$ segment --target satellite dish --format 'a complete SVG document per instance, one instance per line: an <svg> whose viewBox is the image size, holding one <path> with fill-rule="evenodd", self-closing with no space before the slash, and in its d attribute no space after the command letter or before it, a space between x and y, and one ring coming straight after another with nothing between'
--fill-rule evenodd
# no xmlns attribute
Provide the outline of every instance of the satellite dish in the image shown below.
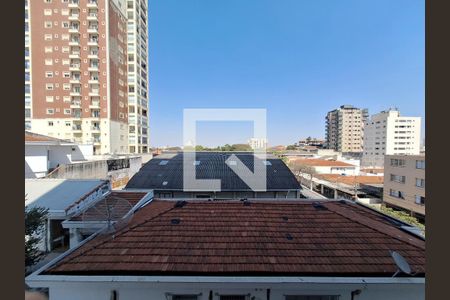
<svg viewBox="0 0 450 300"><path fill-rule="evenodd" d="M402 255L395 251L390 251L390 253L394 261L398 268L397 272L391 277L395 277L398 273L402 272L406 274L411 275L412 271L410 265Z"/></svg>
<svg viewBox="0 0 450 300"><path fill-rule="evenodd" d="M131 212L133 205L127 200L121 197L117 196L107 196L102 200L101 200L93 206L83 212L82 217L83 222L106 222L105 230L101 231L102 234L109 234L113 233L122 228L130 221L133 215Z"/></svg>

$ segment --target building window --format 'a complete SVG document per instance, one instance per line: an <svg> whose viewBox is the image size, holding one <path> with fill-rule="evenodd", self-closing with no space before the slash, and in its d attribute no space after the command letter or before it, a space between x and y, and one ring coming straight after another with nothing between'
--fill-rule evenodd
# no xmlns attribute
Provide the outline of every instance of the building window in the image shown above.
<svg viewBox="0 0 450 300"><path fill-rule="evenodd" d="M53 65L53 60L51 59L45 59L45 65Z"/></svg>
<svg viewBox="0 0 450 300"><path fill-rule="evenodd" d="M47 28L52 28L52 22L50 21L48 21L44 23L44 27Z"/></svg>
<svg viewBox="0 0 450 300"><path fill-rule="evenodd" d="M406 179L406 176L398 175L391 174L390 176L390 180L396 182L401 183L405 183Z"/></svg>
<svg viewBox="0 0 450 300"><path fill-rule="evenodd" d="M402 199L404 199L404 196L402 192L400 191L395 190L391 189L390 190L389 196L390 194L390 196Z"/></svg>
<svg viewBox="0 0 450 300"><path fill-rule="evenodd" d="M416 160L416 168L419 169L425 169L425 160Z"/></svg>
<svg viewBox="0 0 450 300"><path fill-rule="evenodd" d="M52 96L46 96L46 102L53 102L54 101L54 97Z"/></svg>
<svg viewBox="0 0 450 300"><path fill-rule="evenodd" d="M53 126L54 125L53 121L48 121L48 126Z"/></svg>
<svg viewBox="0 0 450 300"><path fill-rule="evenodd" d="M404 167L405 165L405 160L403 159L391 159L390 165L396 167Z"/></svg>
<svg viewBox="0 0 450 300"><path fill-rule="evenodd" d="M425 179L416 178L416 187L424 188L425 186Z"/></svg>
<svg viewBox="0 0 450 300"><path fill-rule="evenodd" d="M417 195L415 195L415 203L421 205L425 205L425 197Z"/></svg>
<svg viewBox="0 0 450 300"><path fill-rule="evenodd" d="M46 90L53 90L54 89L53 84L46 84Z"/></svg>
<svg viewBox="0 0 450 300"><path fill-rule="evenodd" d="M48 70L45 74L46 78L52 78L53 76L53 72L49 71Z"/></svg>
<svg viewBox="0 0 450 300"><path fill-rule="evenodd" d="M44 11L44 15L48 16L52 15L52 10L50 9L45 9Z"/></svg>
<svg viewBox="0 0 450 300"><path fill-rule="evenodd" d="M64 114L66 115L70 115L71 113L71 109L64 109Z"/></svg>
<svg viewBox="0 0 450 300"><path fill-rule="evenodd" d="M50 34L45 34L44 36L44 40L47 41L51 41L52 39L52 35Z"/></svg>

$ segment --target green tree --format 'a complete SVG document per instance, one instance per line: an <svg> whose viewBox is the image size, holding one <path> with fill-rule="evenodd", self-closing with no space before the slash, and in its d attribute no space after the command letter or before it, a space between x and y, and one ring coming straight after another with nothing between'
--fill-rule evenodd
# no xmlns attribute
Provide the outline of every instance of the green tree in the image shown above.
<svg viewBox="0 0 450 300"><path fill-rule="evenodd" d="M286 150L296 150L297 147L294 145L288 145L286 148Z"/></svg>
<svg viewBox="0 0 450 300"><path fill-rule="evenodd" d="M41 207L36 207L29 209L25 208L25 219L24 217L25 225L25 266L28 267L33 265L39 261L42 257L42 255L38 249L39 236L43 229L48 215L48 210Z"/></svg>
<svg viewBox="0 0 450 300"><path fill-rule="evenodd" d="M421 223L414 217L404 211L398 211L391 208L384 206L386 205L381 205L380 209L382 212L407 223L420 229L425 233L425 225Z"/></svg>
<svg viewBox="0 0 450 300"><path fill-rule="evenodd" d="M196 145L195 147L195 151L202 151L209 150L201 145Z"/></svg>

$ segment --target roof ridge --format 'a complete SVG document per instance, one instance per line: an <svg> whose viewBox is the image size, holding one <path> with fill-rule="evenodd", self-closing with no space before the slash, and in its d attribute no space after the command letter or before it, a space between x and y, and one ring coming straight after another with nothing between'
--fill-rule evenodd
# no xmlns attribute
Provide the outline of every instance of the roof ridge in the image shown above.
<svg viewBox="0 0 450 300"><path fill-rule="evenodd" d="M338 204L334 202L325 202L324 205L330 210L346 218L370 228L383 234L391 237L400 241L408 243L410 245L414 246L423 250L425 249L425 243L417 238L413 239L409 238L411 235L393 226L391 226L377 220L371 219L365 215L359 214L342 207Z"/></svg>

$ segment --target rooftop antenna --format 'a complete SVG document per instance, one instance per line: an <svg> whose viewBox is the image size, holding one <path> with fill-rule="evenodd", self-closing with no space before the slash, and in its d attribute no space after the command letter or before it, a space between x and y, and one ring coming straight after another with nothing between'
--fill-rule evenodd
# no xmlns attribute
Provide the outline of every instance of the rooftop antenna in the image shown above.
<svg viewBox="0 0 450 300"><path fill-rule="evenodd" d="M99 201L95 205L88 209L83 212L82 217L83 222L102 222L106 223L105 228L100 234L111 234L119 230L129 223L133 215L132 211L133 205L129 201L121 197L108 195L104 199Z"/></svg>
<svg viewBox="0 0 450 300"><path fill-rule="evenodd" d="M390 253L398 269L397 270L392 277L394 277L400 273L401 272L405 273L406 274L411 275L412 271L410 265L402 255L395 251L390 251Z"/></svg>

